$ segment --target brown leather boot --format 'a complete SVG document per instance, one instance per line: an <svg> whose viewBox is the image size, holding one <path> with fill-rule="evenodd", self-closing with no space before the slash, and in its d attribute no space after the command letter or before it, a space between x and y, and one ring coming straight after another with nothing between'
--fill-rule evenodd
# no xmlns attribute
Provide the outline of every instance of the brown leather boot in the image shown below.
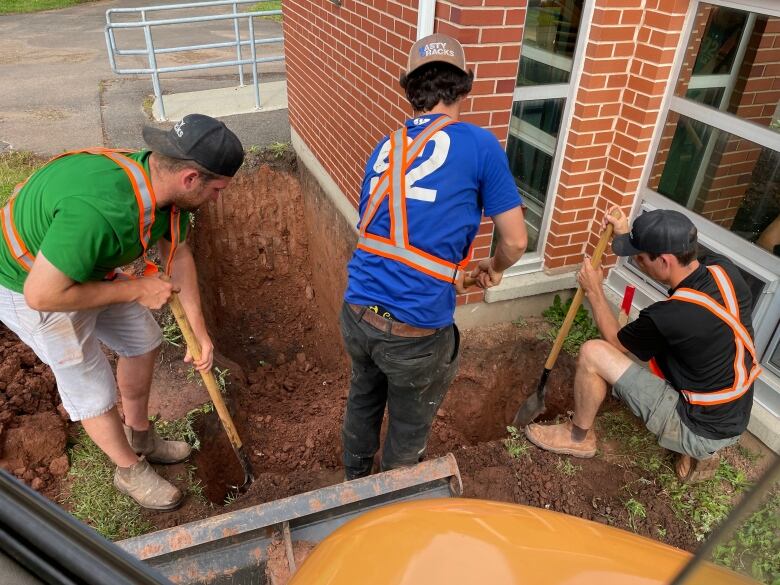
<svg viewBox="0 0 780 585"><path fill-rule="evenodd" d="M719 454L716 453L705 459L696 459L690 456L682 454L678 454L675 463L675 470L677 478L683 483L692 484L712 479L716 474L719 468L720 458Z"/></svg>
<svg viewBox="0 0 780 585"><path fill-rule="evenodd" d="M582 458L591 458L596 454L597 444L595 432L590 428L584 440L580 442L574 441L571 436L572 422L568 421L561 424L545 426L537 424L531 424L526 427L525 434L529 441L541 448L556 453L570 455Z"/></svg>
<svg viewBox="0 0 780 585"><path fill-rule="evenodd" d="M137 463L127 468L117 467L115 473L113 482L115 487L118 491L131 497L142 507L153 510L166 511L175 509L182 503L183 495L180 490L157 474L142 455Z"/></svg>
<svg viewBox="0 0 780 585"><path fill-rule="evenodd" d="M170 441L159 438L152 423L147 431L141 431L135 430L128 426L123 424L125 434L131 447L137 454L146 456L147 460L152 463L165 464L172 464L181 462L185 460L190 456L191 448L185 441Z"/></svg>

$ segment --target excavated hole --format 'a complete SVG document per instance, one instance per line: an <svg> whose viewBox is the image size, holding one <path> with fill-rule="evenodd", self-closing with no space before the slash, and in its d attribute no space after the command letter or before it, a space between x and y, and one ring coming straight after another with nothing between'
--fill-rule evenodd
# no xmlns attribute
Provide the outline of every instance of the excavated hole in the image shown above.
<svg viewBox="0 0 780 585"><path fill-rule="evenodd" d="M218 351L237 363L246 375L232 375L227 397L239 432L258 478L250 493L255 501L268 501L341 480L340 428L349 382L349 365L341 344L337 320L345 264L350 252L345 243L343 253L334 252L333 238L340 237L322 209L305 209L298 177L287 170L254 165L250 159L249 168L241 173L229 192L214 206L198 214L192 239L198 264L205 311ZM434 422L428 452L434 455L507 436L506 428L523 398L535 390L551 344L537 339L541 326L536 322L529 328L509 324L463 332L460 372ZM223 503L229 486L242 482L243 475L215 412L200 420L201 451L196 458L198 475L211 502ZM548 384L547 420L571 409L572 358L562 354Z"/></svg>

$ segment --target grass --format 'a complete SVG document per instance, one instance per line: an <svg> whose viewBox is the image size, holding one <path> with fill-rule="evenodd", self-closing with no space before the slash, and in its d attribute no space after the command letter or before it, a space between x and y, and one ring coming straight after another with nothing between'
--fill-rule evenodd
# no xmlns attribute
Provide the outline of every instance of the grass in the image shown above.
<svg viewBox="0 0 780 585"><path fill-rule="evenodd" d="M266 150L276 159L282 158L285 154L291 150L292 146L290 142L274 142L267 146Z"/></svg>
<svg viewBox="0 0 780 585"><path fill-rule="evenodd" d="M646 508L641 502L632 497L624 503L624 504L629 516L629 526L634 532L638 532L638 527L637 520L646 518Z"/></svg>
<svg viewBox="0 0 780 585"><path fill-rule="evenodd" d="M14 14L38 12L40 11L66 8L85 3L96 1L97 0L3 0L0 3L0 14Z"/></svg>
<svg viewBox="0 0 780 585"><path fill-rule="evenodd" d="M269 0L262 2L257 2L249 7L248 11L259 11L282 10L282 0ZM282 22L283 17L280 13L279 15L271 15L260 17L261 18L278 22Z"/></svg>
<svg viewBox="0 0 780 585"><path fill-rule="evenodd" d="M634 423L633 418L628 412L620 410L605 413L599 417L599 425L606 437L617 442L620 449L620 456L625 458L627 464L634 465L646 474L645 480L654 483L659 489L659 496L666 499L677 517L687 523L698 541L704 540L720 521L724 519L732 509L732 497L750 487L745 474L722 458L715 478L693 485L682 484L676 477L671 460L657 444L655 436Z"/></svg>
<svg viewBox="0 0 780 585"><path fill-rule="evenodd" d="M0 205L3 205L7 201L16 185L25 180L38 168L46 161L29 152L12 151L0 154Z"/></svg>
<svg viewBox="0 0 780 585"><path fill-rule="evenodd" d="M167 309L162 320L161 327L164 341L169 344L176 347L181 347L184 343L183 335L171 311Z"/></svg>
<svg viewBox="0 0 780 585"><path fill-rule="evenodd" d="M72 514L80 520L90 525L108 540L117 540L133 537L151 531L154 527L142 517L141 508L128 496L119 493L113 485L114 466L108 458L81 428L77 441L71 452L71 468L68 476L71 481L71 488L66 500Z"/></svg>
<svg viewBox="0 0 780 585"><path fill-rule="evenodd" d="M65 500L72 514L77 518L90 525L109 540L125 539L149 532L154 528L143 516L141 507L131 498L118 492L113 485L114 465L89 437L82 428L71 451L71 467L68 477L70 481L70 491ZM214 409L210 402L173 421L153 421L160 436L169 440L186 440L197 450L200 446L200 441L194 430L194 424L197 417ZM186 482L188 494L207 503L200 481L195 478L195 466L187 465L186 477L176 478Z"/></svg>
<svg viewBox="0 0 780 585"><path fill-rule="evenodd" d="M567 353L576 356L584 343L590 339L598 338L600 334L598 329L587 310L581 304L577 311L570 330L564 341L563 348ZM553 304L542 312L544 319L553 326L546 336L550 341L554 341L564 321L572 301L572 299L562 303L560 296L556 294Z"/></svg>
<svg viewBox="0 0 780 585"><path fill-rule="evenodd" d="M730 540L717 546L713 552L713 561L765 583L780 584L780 486L775 486L766 502L744 522Z"/></svg>
<svg viewBox="0 0 780 585"><path fill-rule="evenodd" d="M194 450L200 449L200 441L194 429L195 422L201 415L213 412L214 408L212 402L207 402L200 407L192 410L182 417L171 421L156 420L155 424L157 432L163 439L170 440L186 441L191 445Z"/></svg>
<svg viewBox="0 0 780 585"><path fill-rule="evenodd" d="M214 366L213 371L217 385L223 395L226 394L228 382L227 378L230 373L229 369L222 369ZM187 373L187 381L193 381L201 387L203 384L203 380L195 368L191 366Z"/></svg>
<svg viewBox="0 0 780 585"><path fill-rule="evenodd" d="M508 438L504 439L504 444L510 457L515 458L526 457L530 458L529 452L530 445L521 432L516 428L512 426L507 426L506 429L509 434Z"/></svg>
<svg viewBox="0 0 780 585"><path fill-rule="evenodd" d="M564 475L568 477L572 477L581 471L582 467L571 462L571 460L567 458L568 459L559 458L556 464L556 468Z"/></svg>

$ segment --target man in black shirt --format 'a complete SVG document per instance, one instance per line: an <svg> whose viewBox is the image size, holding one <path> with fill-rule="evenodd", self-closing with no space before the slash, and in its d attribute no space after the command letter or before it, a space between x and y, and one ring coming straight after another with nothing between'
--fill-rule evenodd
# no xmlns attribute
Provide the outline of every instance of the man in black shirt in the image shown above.
<svg viewBox="0 0 780 585"><path fill-rule="evenodd" d="M683 213L667 210L653 210L637 217L629 234L628 220L621 211L616 219L610 210L605 219L614 225L613 251L620 256L633 256L638 267L652 278L669 286L670 298L643 309L638 318L621 329L602 289L603 272L593 269L587 257L577 277L592 307L593 314L603 339L587 341L581 348L574 384L575 412L570 422L552 426L530 425L525 430L530 441L545 450L582 457L592 457L596 451L596 438L592 425L610 384L614 395L624 401L658 438L659 445L681 454L675 466L679 478L685 481L698 481L713 476L718 466L717 450L736 442L748 424L753 400L753 381L760 372L752 342L751 292L734 264L719 255L697 260L697 230ZM640 366L627 356L628 351L649 364L649 369Z"/></svg>

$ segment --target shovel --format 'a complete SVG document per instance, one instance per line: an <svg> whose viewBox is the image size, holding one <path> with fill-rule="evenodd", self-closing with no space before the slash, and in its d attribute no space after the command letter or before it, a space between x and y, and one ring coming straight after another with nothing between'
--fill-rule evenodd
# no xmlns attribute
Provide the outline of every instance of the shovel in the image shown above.
<svg viewBox="0 0 780 585"><path fill-rule="evenodd" d="M584 292L582 288L578 287L564 321L558 333L548 357L545 363L543 372L535 393L528 397L515 414L512 425L519 430L525 427L545 411L546 382L554 365L584 297ZM601 236L591 259L592 268L598 268L604 251L611 237L613 230L612 224L607 224L606 228L602 231Z"/></svg>
<svg viewBox="0 0 780 585"><path fill-rule="evenodd" d="M244 483L238 486L233 486L239 493L243 493L255 479L249 459L243 449L243 445L223 398L212 369L206 372L200 371L201 376L217 411L218 415L229 440L244 472ZM185 340L190 354L195 361L200 360L202 353L200 345L193 331L177 293L173 293L169 302L173 314Z"/></svg>

